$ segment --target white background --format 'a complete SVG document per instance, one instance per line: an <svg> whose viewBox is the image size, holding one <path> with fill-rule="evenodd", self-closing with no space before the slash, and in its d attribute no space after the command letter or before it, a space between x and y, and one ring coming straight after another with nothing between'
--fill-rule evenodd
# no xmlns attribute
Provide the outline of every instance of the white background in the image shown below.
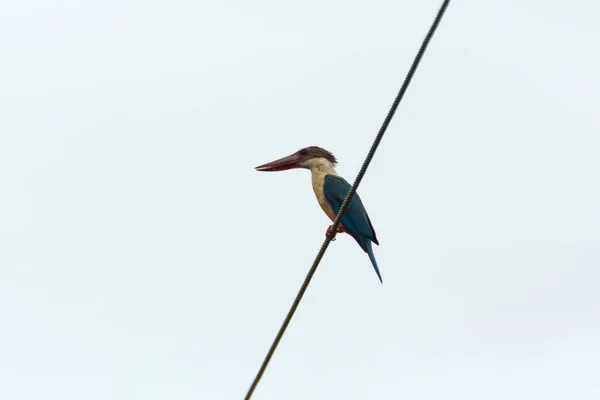
<svg viewBox="0 0 600 400"><path fill-rule="evenodd" d="M318 145L334 152L340 161L338 171L352 182L439 7L441 1L193 1L151 2L135 0L99 2L8 0L0 14L0 399L242 399L318 250L329 222L313 197L308 172L257 173L252 168L309 145ZM254 397L258 399L600 399L600 225L599 8L595 1L467 0L452 2L359 190L381 242L374 250L385 281L381 286L366 256L347 234L332 244Z"/></svg>

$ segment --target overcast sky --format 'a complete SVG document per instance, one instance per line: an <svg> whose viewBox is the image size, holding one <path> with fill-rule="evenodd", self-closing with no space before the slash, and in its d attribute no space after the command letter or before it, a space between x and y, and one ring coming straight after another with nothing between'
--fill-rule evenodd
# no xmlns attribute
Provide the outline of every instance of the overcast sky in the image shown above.
<svg viewBox="0 0 600 400"><path fill-rule="evenodd" d="M0 15L0 399L37 399L240 399L245 394L322 242L329 222L315 200L307 170L260 174L252 168L312 144L333 151L340 161L338 172L352 182L442 1L190 1L152 2L133 0L103 2L8 0ZM367 257L350 236L342 235L332 244L253 398L258 399L507 399L588 400L600 398L600 105L599 6L595 1L469 0L452 2L359 190L382 245L374 248L385 283L381 286Z"/></svg>

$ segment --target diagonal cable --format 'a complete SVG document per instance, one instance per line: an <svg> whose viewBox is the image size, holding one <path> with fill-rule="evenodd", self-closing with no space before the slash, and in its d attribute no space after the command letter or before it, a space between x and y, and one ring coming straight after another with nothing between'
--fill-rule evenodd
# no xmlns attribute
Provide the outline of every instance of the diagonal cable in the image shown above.
<svg viewBox="0 0 600 400"><path fill-rule="evenodd" d="M385 133L410 82L431 39L441 20L450 0L445 0L441 6L431 27L422 43L420 48L404 81L374 141L352 186L348 192L337 214L336 218L311 267L301 287L266 356L246 395L244 400L249 400L263 375L275 351L311 281L314 274L330 243L336 237L336 231L347 208L352 198L361 182L372 159Z"/></svg>

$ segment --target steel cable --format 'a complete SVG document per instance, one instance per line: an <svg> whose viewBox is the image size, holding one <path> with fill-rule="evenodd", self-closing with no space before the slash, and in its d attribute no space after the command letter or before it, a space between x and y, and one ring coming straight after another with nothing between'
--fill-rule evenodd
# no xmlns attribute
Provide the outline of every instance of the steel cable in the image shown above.
<svg viewBox="0 0 600 400"><path fill-rule="evenodd" d="M430 41L442 18L450 0L445 0L441 6L435 19L427 34L397 95L374 141L352 186L348 192L337 214L336 218L311 267L301 287L266 356L246 395L244 400L249 400L252 396L270 361L275 351L310 283L314 274L330 243L336 236L336 231L347 208L352 198L361 182L372 159L383 137L410 82Z"/></svg>

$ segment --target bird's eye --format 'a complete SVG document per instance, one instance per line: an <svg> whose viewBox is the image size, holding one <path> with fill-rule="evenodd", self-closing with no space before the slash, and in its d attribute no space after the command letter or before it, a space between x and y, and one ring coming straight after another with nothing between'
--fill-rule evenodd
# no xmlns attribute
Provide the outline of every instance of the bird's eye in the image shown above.
<svg viewBox="0 0 600 400"><path fill-rule="evenodd" d="M303 149L299 151L300 155L304 156L307 155L308 152L307 149Z"/></svg>

